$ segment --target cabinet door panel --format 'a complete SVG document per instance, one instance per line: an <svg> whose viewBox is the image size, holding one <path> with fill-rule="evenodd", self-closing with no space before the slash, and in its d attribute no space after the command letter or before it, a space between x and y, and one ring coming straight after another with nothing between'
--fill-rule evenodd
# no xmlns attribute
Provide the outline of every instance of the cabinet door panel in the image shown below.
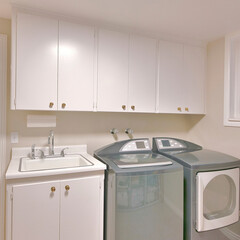
<svg viewBox="0 0 240 240"><path fill-rule="evenodd" d="M111 31L103 30L99 30L98 45L98 86L97 111L124 111L122 108L123 105L127 106L128 86L128 54L129 36L126 34Z"/></svg>
<svg viewBox="0 0 240 240"><path fill-rule="evenodd" d="M159 112L168 113L179 113L178 107L183 107L185 102L184 97L185 99L185 81L183 77L183 44L168 42L164 41L160 41L159 44Z"/></svg>
<svg viewBox="0 0 240 240"><path fill-rule="evenodd" d="M204 48L184 45L184 79L185 77L187 83L186 87L187 91L186 100L185 106L189 108L189 112L192 113L204 113L205 109L205 103L204 98L205 96L204 91L205 83L204 85L205 73L205 52Z"/></svg>
<svg viewBox="0 0 240 240"><path fill-rule="evenodd" d="M101 195L100 190L100 177L89 177L78 179L67 180L61 181L61 190L62 194L61 198L60 221L60 236L61 240L79 240L79 238L87 240L98 240L102 239L101 232L102 234L100 223L101 209L99 204L103 202L100 199ZM66 186L69 186L70 190L66 190Z"/></svg>
<svg viewBox="0 0 240 240"><path fill-rule="evenodd" d="M16 45L17 50L16 57L16 108L19 109L48 110L57 110L57 63L58 29L58 21L53 19L49 19L45 17L36 16L20 13L17 16L17 41ZM53 107L49 107L51 102L53 103Z"/></svg>
<svg viewBox="0 0 240 240"><path fill-rule="evenodd" d="M19 185L15 185L13 188L12 218L12 240L18 240L22 239L27 240L59 240L59 201L60 193L59 182L48 182L46 183L39 183ZM55 187L56 191L52 193L51 188Z"/></svg>
<svg viewBox="0 0 240 240"><path fill-rule="evenodd" d="M146 37L130 36L129 59L129 102L128 111L145 112L156 112L156 85L157 63L157 42L155 39L145 38ZM134 109L130 108L134 105Z"/></svg>
<svg viewBox="0 0 240 240"><path fill-rule="evenodd" d="M58 93L58 110L93 111L93 97L94 65L94 28L66 22L60 21L59 24L59 70ZM61 104L67 104L65 106Z"/></svg>

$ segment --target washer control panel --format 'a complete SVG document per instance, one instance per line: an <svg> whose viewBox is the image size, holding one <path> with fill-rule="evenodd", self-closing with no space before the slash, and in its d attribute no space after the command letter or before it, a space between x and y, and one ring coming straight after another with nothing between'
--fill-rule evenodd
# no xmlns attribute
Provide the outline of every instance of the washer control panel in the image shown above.
<svg viewBox="0 0 240 240"><path fill-rule="evenodd" d="M187 147L182 143L173 139L169 139L165 138L167 139L157 139L156 143L157 142L158 149L182 149Z"/></svg>
<svg viewBox="0 0 240 240"><path fill-rule="evenodd" d="M120 150L120 152L142 151L149 151L151 150L150 145L150 144L149 140L134 140L132 141L131 141L125 144Z"/></svg>

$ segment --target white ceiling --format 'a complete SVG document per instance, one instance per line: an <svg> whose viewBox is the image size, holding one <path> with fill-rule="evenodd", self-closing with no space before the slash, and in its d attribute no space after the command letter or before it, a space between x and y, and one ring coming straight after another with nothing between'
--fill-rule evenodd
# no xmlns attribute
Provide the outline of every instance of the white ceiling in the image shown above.
<svg viewBox="0 0 240 240"><path fill-rule="evenodd" d="M119 26L133 28L137 30L148 31L154 33L167 34L187 38L194 40L211 41L221 37L226 34L240 29L240 0L39 0L14 0L14 3L27 7L35 8L61 14L68 15L74 17L79 17L107 23L115 24ZM10 18L11 14L10 0L0 0L0 17L6 18Z"/></svg>

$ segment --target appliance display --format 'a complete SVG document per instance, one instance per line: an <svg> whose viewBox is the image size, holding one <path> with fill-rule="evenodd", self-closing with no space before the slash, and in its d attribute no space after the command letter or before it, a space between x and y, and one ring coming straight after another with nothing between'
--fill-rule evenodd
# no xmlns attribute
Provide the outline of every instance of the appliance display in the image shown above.
<svg viewBox="0 0 240 240"><path fill-rule="evenodd" d="M183 167L174 161L159 154L152 153L149 141L149 139L135 139L117 142L95 151L94 156L107 165L105 180L105 195L104 240L124 240L128 239L135 240L167 240L171 239L178 240L183 240Z"/></svg>
<svg viewBox="0 0 240 240"><path fill-rule="evenodd" d="M234 224L239 221L239 176L240 160L231 156L218 152L202 149L202 147L193 143L178 139L162 137L157 138L153 138L153 152L162 154L176 161L184 167L185 194L184 205L185 211L184 220L185 224L184 239L189 240L208 240L212 239L225 240L231 239L224 232L228 225ZM240 239L239 235L237 239Z"/></svg>

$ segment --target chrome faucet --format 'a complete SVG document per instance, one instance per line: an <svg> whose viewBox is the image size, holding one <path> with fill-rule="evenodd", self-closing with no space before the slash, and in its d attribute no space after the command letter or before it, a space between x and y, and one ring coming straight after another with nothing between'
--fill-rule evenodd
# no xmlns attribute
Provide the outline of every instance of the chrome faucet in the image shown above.
<svg viewBox="0 0 240 240"><path fill-rule="evenodd" d="M54 134L53 130L51 130L49 136L48 137L49 151L49 155L52 155L50 156L54 155Z"/></svg>

